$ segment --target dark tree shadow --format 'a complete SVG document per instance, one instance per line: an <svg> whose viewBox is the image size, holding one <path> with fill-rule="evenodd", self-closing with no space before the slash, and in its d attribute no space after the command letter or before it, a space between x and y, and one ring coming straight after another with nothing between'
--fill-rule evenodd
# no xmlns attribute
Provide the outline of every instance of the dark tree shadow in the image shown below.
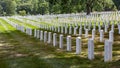
<svg viewBox="0 0 120 68"><path fill-rule="evenodd" d="M119 11L120 9L120 0L112 0L115 5L116 6Z"/></svg>

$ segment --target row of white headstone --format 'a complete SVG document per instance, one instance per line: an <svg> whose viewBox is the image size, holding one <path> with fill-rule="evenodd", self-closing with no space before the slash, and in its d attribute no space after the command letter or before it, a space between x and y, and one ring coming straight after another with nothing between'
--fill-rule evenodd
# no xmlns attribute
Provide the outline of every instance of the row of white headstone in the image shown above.
<svg viewBox="0 0 120 68"><path fill-rule="evenodd" d="M110 35L112 34L113 36L113 32L111 31L108 33L110 34L109 37L110 37L108 41L107 39L105 42L104 50L105 48L104 53L104 61L107 62L112 60L112 44L113 38L111 37L114 37ZM40 40L44 40L45 44L47 41L47 43L51 43L52 41L52 34L53 33L49 32L47 37L47 32L48 31L44 31L44 34L43 35L43 31L37 30L35 29L34 33L34 37L40 38ZM94 58L94 41L93 41L95 33L95 29L93 29L92 32L92 39L89 39L88 42L88 59L93 60ZM81 52L82 47L81 49L82 44L81 46L82 42L81 41L81 37L77 37L76 40L76 54L80 54ZM17 25L16 24L16 29L17 29L23 32L26 32L26 34L31 35L32 35L32 29L28 28L27 27L25 31L25 28L23 26ZM71 47L72 43L71 39L72 37L71 36L67 36L67 51L72 51L72 45ZM59 48L63 48L63 36L62 33L59 37ZM53 35L53 46L57 46L57 35L55 32ZM100 34L102 38L103 36L103 32L102 35ZM104 31L102 29L100 33Z"/></svg>
<svg viewBox="0 0 120 68"><path fill-rule="evenodd" d="M56 32L67 34L75 34L73 35L79 34L76 32L80 32L79 33L80 36L82 31L81 22L80 24L80 28L77 27L79 26L74 27L72 26L68 26L70 27L63 25L65 26L60 25L62 26L57 27L45 25L39 25L39 27L46 30L50 30ZM88 30L89 32L91 29L92 25L95 30L96 30L96 23L93 24L93 26L92 23L90 22L88 23L86 23L82 26L84 26L85 33L85 37L87 37ZM104 30L104 32L108 32L108 27L109 29L110 23L108 22L104 23L102 25L104 28L103 32ZM27 23L38 27L38 24L36 24L32 22L27 22ZM101 30L101 26L99 22L98 23L98 29L99 33ZM114 33L114 24L112 24L111 29ZM25 21L24 20L17 18L15 18L21 21ZM120 27L118 27L119 29L119 34L120 32ZM79 31L76 30L80 29L79 30ZM68 30L69 28L69 32ZM74 31L74 32L73 33L73 31Z"/></svg>
<svg viewBox="0 0 120 68"><path fill-rule="evenodd" d="M47 30L49 30L53 32L57 32L67 34L72 34L77 35L77 34L81 35L82 31L82 25L79 26L81 27L75 26L76 27L71 26L67 27L69 26L60 26L56 27L52 26L51 27L43 25L40 25L40 28ZM103 22L102 28L99 22L98 26L98 29L99 33L102 29L103 26L104 28L104 32L108 32L108 29L110 25L110 23L109 23L104 24ZM84 24L83 27L84 25L84 29L85 33L86 33L91 30L92 24L87 24L89 25ZM114 33L114 24L111 25L111 29ZM96 29L96 23L93 24L93 29L97 30ZM120 31L120 27L118 26L119 31ZM77 31L78 30L80 31ZM78 34L78 32L79 32L79 33Z"/></svg>
<svg viewBox="0 0 120 68"><path fill-rule="evenodd" d="M57 34L55 33L53 33L53 40L52 39L52 33L50 32L45 31L35 30L34 35L34 37L40 38L38 39L45 41L43 42L47 43L45 42L50 43L53 41L53 45L53 46L57 46L58 45L57 42ZM104 49L104 61L107 62L112 60L112 43L113 43L111 39L107 40L105 40ZM88 41L88 58L91 60L95 59L94 58L94 41L91 37ZM82 41L81 37L77 37L76 40L76 54L80 54L82 49L81 45L82 46L81 44L83 43L80 41ZM67 40L66 44L67 43L66 47L67 45L67 49L66 50L68 51L72 51L72 40L71 42L72 37L70 36L71 35L67 36L66 40ZM59 48L63 48L63 34L60 34L59 37Z"/></svg>
<svg viewBox="0 0 120 68"><path fill-rule="evenodd" d="M66 18L67 17L69 18L69 17L76 18L76 17L82 18L82 17L85 18L85 17L88 18L89 17L89 19L96 18L97 19L97 18L101 18L102 17L102 20L104 20L105 19L108 20L108 18L112 17L113 14L114 16L119 17L120 11L117 12L94 12L90 14L89 16L86 15L86 13L76 13L76 14L58 14L57 15L56 14L55 15L53 14L53 15L37 15L37 16L34 16L32 15L32 16L26 16L26 17L34 20L34 19L37 19L37 18L48 19L49 18L50 19L50 18L56 18L57 17L57 18ZM90 16L90 17L89 17Z"/></svg>
<svg viewBox="0 0 120 68"><path fill-rule="evenodd" d="M109 37L113 42L113 36L114 28L114 24L112 24L111 31L109 33ZM104 34L103 30L101 30L101 26L99 26L100 38L100 42L104 41L103 40ZM17 25L16 26L17 29L23 31L21 32L25 32L25 28L23 26ZM28 35L32 35L32 29L28 28L26 28L26 32ZM93 30L92 31L92 39L96 38L95 37L95 26L97 25L93 24L95 25ZM88 29L86 29L86 25L84 25L85 35L85 37L88 37ZM80 25L79 31L79 35L82 35L82 27ZM74 35L78 34L77 33L76 34L77 30L78 27L75 27L74 30ZM69 30L69 34L72 34L72 27L70 27ZM64 31L63 27L61 27L61 33L64 33L63 31ZM105 32L107 32L107 28L105 24ZM120 32L120 27L118 23L119 34ZM65 29L65 33L66 33L67 33L67 26ZM60 27L58 27L58 32L60 32ZM54 27L52 27L52 30L54 30ZM108 24L107 26L109 26ZM11 23L10 22L10 24L11 24Z"/></svg>
<svg viewBox="0 0 120 68"><path fill-rule="evenodd" d="M36 23L32 21L28 20L24 20L23 18L19 17L15 17L14 19L18 20L25 23L29 24L33 26L39 27L39 24Z"/></svg>
<svg viewBox="0 0 120 68"><path fill-rule="evenodd" d="M18 24L11 21L6 18L3 18L5 21L18 30L22 32L32 36L32 29L30 28L25 28L24 26L20 25L18 25Z"/></svg>
<svg viewBox="0 0 120 68"><path fill-rule="evenodd" d="M114 26L114 25L115 24L112 24L111 31L109 33L109 39L113 41L114 37L113 39ZM101 26L99 25L100 38L100 42L104 41L103 40L104 34L103 30L101 30ZM24 32L25 32L25 28L23 26L17 25L16 24L16 28L21 31ZM32 35L32 29L28 28L26 28L26 34L31 35ZM95 28L96 24L93 25L95 25L93 30L92 31L92 39L96 38L95 37ZM86 25L84 25L85 35L85 37L88 37L88 29L86 29ZM79 35L82 35L82 27L80 25L79 31ZM75 26L74 31L75 36L77 33L76 32L78 27L76 27ZM72 27L70 27L69 30L69 34L72 34ZM109 25L110 24L106 25L105 26L105 32L107 32L107 28ZM64 33L63 31L64 31L63 27L61 27L61 33ZM118 24L119 34L120 32L120 25ZM67 33L67 26L65 29L65 33L66 33ZM58 32L60 32L60 27L58 27ZM52 27L52 30L54 30L54 27ZM10 22L10 24L11 24L11 23ZM89 23L89 25L90 25L90 24ZM107 26L107 27L106 28L106 26Z"/></svg>
<svg viewBox="0 0 120 68"><path fill-rule="evenodd" d="M105 48L104 53L104 60L105 62L113 60L112 59L112 45L114 38L114 34L113 36L114 32L114 27L112 24L111 31L109 31L109 40L105 40L105 44L104 48L105 46L104 50ZM40 40L44 40L45 44L46 42L51 43L52 41L52 33L51 32L36 30L35 28L34 33L34 37L36 37L40 39ZM92 31L92 38L88 40L88 57L90 60L94 59L94 45L95 31L95 27ZM16 28L21 31L24 32L29 35L32 35L33 31L32 33L32 29L28 28L25 29L23 26L17 25L16 24ZM81 37L77 37L76 40L76 54L80 54L81 52ZM72 43L71 39L72 37L71 36L67 36L67 51L72 51L71 44ZM63 36L62 33L59 37L59 48L63 48ZM55 32L53 35L53 46L57 46L57 35ZM103 30L99 30L100 32L100 42L103 42L104 35L104 31ZM85 28L85 37L88 37L88 29ZM82 28L79 28L79 32L82 36ZM118 24L119 34L120 32L120 24ZM74 31L74 35L76 32L77 26L76 28L75 26ZM71 27L69 32L73 31L72 30ZM63 33L64 29L63 31L60 32ZM48 32L48 36L47 34Z"/></svg>

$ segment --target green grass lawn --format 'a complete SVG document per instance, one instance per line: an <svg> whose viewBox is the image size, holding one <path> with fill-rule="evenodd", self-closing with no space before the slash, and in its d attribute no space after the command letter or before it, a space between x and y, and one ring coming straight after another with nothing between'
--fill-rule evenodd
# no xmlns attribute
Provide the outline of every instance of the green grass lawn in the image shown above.
<svg viewBox="0 0 120 68"><path fill-rule="evenodd" d="M14 21L13 22L23 26L27 28L31 28L34 29L39 27L36 27L30 24L23 22L22 22L18 20L13 18L9 18L10 21Z"/></svg>
<svg viewBox="0 0 120 68"><path fill-rule="evenodd" d="M37 24L42 24L52 26L52 25L53 24L42 21L38 21L25 18L21 18L25 21L28 21L26 20L31 21Z"/></svg>
<svg viewBox="0 0 120 68"><path fill-rule="evenodd" d="M64 49L60 49L57 47L53 47L53 45L51 44L44 43L38 39L34 38L33 36L29 36L17 30L10 25L5 21L1 19L0 20L0 68L120 68L120 40L120 35L116 33L115 37L115 41L113 45L113 61L111 62L105 63L103 59L104 58L103 53L104 48L103 43L98 42L98 39L96 39L95 44L95 59L93 60L88 60L87 55L87 39L83 38L82 39L83 44L82 45L82 53L79 55L75 55L75 37L73 36L72 46L73 51L71 52L67 52L65 46L66 48L66 43L64 42ZM95 36L97 37L100 35L98 34ZM66 37L64 37L64 41L66 39ZM16 20L15 22L17 22ZM117 29L116 30L117 32Z"/></svg>

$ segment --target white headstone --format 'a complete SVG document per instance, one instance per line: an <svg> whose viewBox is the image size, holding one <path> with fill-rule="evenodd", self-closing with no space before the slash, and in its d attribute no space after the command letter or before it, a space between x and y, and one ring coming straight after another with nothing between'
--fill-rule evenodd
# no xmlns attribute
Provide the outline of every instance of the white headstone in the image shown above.
<svg viewBox="0 0 120 68"><path fill-rule="evenodd" d="M89 39L88 42L88 59L93 60L94 58L94 43L93 39Z"/></svg>
<svg viewBox="0 0 120 68"><path fill-rule="evenodd" d="M108 40L105 40L104 49L104 62L107 62L112 61L112 43L113 45L112 41Z"/></svg>
<svg viewBox="0 0 120 68"><path fill-rule="evenodd" d="M118 27L119 33L120 35L120 23L118 23Z"/></svg>
<svg viewBox="0 0 120 68"><path fill-rule="evenodd" d="M86 22L84 25L84 31L86 28Z"/></svg>
<svg viewBox="0 0 120 68"><path fill-rule="evenodd" d="M52 26L52 31L54 31L54 26Z"/></svg>
<svg viewBox="0 0 120 68"><path fill-rule="evenodd" d="M53 46L56 46L57 44L57 34L55 32L53 35Z"/></svg>
<svg viewBox="0 0 120 68"><path fill-rule="evenodd" d="M89 22L88 29L89 31L91 28L91 22Z"/></svg>
<svg viewBox="0 0 120 68"><path fill-rule="evenodd" d="M88 37L88 29L85 29L85 37Z"/></svg>
<svg viewBox="0 0 120 68"><path fill-rule="evenodd" d="M92 38L94 41L95 35L95 29L93 29L92 32Z"/></svg>
<svg viewBox="0 0 120 68"><path fill-rule="evenodd" d="M51 36L51 32L49 32L48 35L48 43L51 43L51 38L52 40Z"/></svg>
<svg viewBox="0 0 120 68"><path fill-rule="evenodd" d="M30 35L32 35L32 29L30 27Z"/></svg>
<svg viewBox="0 0 120 68"><path fill-rule="evenodd" d="M99 31L98 29L99 33L101 29L101 27L102 26L98 25Z"/></svg>
<svg viewBox="0 0 120 68"><path fill-rule="evenodd" d="M74 35L76 35L77 34L77 30L75 26L74 31Z"/></svg>
<svg viewBox="0 0 120 68"><path fill-rule="evenodd" d="M80 54L81 52L81 37L77 37L76 40L76 54Z"/></svg>
<svg viewBox="0 0 120 68"><path fill-rule="evenodd" d="M109 31L109 40L113 42L114 40L114 32L113 31Z"/></svg>
<svg viewBox="0 0 120 68"><path fill-rule="evenodd" d="M114 32L114 24L112 24L111 29L112 32Z"/></svg>
<svg viewBox="0 0 120 68"><path fill-rule="evenodd" d="M26 28L26 34L28 34L28 28ZM19 30L19 27L18 28Z"/></svg>
<svg viewBox="0 0 120 68"><path fill-rule="evenodd" d="M67 51L71 51L71 36L67 36Z"/></svg>
<svg viewBox="0 0 120 68"><path fill-rule="evenodd" d="M82 35L82 28L80 26L79 31L79 35Z"/></svg>
<svg viewBox="0 0 120 68"><path fill-rule="evenodd" d="M60 32L60 26L58 26L58 32Z"/></svg>
<svg viewBox="0 0 120 68"><path fill-rule="evenodd" d="M39 38L39 34L40 36L39 31L39 30L37 30L37 38Z"/></svg>
<svg viewBox="0 0 120 68"><path fill-rule="evenodd" d="M47 42L47 31L44 31L44 43Z"/></svg>
<svg viewBox="0 0 120 68"><path fill-rule="evenodd" d="M59 48L63 48L63 35L61 34L59 38Z"/></svg>
<svg viewBox="0 0 120 68"><path fill-rule="evenodd" d="M25 29L22 25L22 32L25 32Z"/></svg>
<svg viewBox="0 0 120 68"><path fill-rule="evenodd" d="M102 29L100 32L100 42L103 42L104 37L104 33Z"/></svg>
<svg viewBox="0 0 120 68"><path fill-rule="evenodd" d="M107 25L105 25L105 32L107 32Z"/></svg>
<svg viewBox="0 0 120 68"><path fill-rule="evenodd" d="M41 31L40 34L40 40L43 40L43 31Z"/></svg>

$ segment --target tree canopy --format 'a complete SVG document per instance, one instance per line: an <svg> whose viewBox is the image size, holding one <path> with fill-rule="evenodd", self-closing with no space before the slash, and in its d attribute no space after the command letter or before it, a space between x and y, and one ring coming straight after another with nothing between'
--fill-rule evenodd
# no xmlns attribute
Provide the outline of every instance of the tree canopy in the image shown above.
<svg viewBox="0 0 120 68"><path fill-rule="evenodd" d="M120 8L119 6L120 0L0 0L0 15L8 15L21 14L23 10L24 15L29 14L54 14L69 13L74 13L87 12L87 14L90 14L90 12L97 11L112 11L119 10Z"/></svg>

